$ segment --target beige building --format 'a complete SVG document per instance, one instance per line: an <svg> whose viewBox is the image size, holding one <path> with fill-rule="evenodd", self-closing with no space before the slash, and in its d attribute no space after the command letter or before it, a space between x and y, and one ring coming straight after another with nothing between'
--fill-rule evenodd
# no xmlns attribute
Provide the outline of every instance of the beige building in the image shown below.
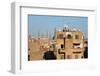
<svg viewBox="0 0 100 76"><path fill-rule="evenodd" d="M55 30L55 33L53 38L51 39L48 37L42 37L32 38L32 36L29 36L28 41L28 60L43 60L43 58L44 52L45 52L50 49L51 49L53 50L55 55L56 55L57 59L79 59L84 58L84 49L85 51L84 47L88 46L86 42L87 41L84 37L84 34L79 30L71 28L65 26L62 30Z"/></svg>
<svg viewBox="0 0 100 76"><path fill-rule="evenodd" d="M44 37L32 38L32 36L29 36L28 41L28 60L43 60L43 55L45 51L47 51L50 45L50 39L48 37Z"/></svg>
<svg viewBox="0 0 100 76"><path fill-rule="evenodd" d="M84 57L84 37L83 33L79 30L75 29L69 29L68 27L64 27L62 31L56 31L55 37L56 45L55 43L56 46L55 47L57 52L56 53L57 59L79 59Z"/></svg>

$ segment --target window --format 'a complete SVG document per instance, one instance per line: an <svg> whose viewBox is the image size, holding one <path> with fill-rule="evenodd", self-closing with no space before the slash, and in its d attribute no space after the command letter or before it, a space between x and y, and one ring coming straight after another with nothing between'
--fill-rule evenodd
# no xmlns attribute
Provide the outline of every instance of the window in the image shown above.
<svg viewBox="0 0 100 76"><path fill-rule="evenodd" d="M73 52L74 54L78 54L82 52L80 51L78 52Z"/></svg>
<svg viewBox="0 0 100 76"><path fill-rule="evenodd" d="M30 48L28 48L28 51L30 51Z"/></svg>
<svg viewBox="0 0 100 76"><path fill-rule="evenodd" d="M71 59L71 56L69 55L67 55L67 59Z"/></svg>
<svg viewBox="0 0 100 76"><path fill-rule="evenodd" d="M85 47L84 50L84 58L88 58L88 47Z"/></svg>
<svg viewBox="0 0 100 76"><path fill-rule="evenodd" d="M86 44L88 44L88 41L83 42Z"/></svg>
<svg viewBox="0 0 100 76"><path fill-rule="evenodd" d="M72 37L69 33L67 36L67 39L72 39Z"/></svg>
<svg viewBox="0 0 100 76"><path fill-rule="evenodd" d="M55 44L52 44L52 48L55 49Z"/></svg>
<svg viewBox="0 0 100 76"><path fill-rule="evenodd" d="M64 54L62 54L60 58L63 59L65 59Z"/></svg>
<svg viewBox="0 0 100 76"><path fill-rule="evenodd" d="M75 39L79 39L79 35L75 35Z"/></svg>
<svg viewBox="0 0 100 76"><path fill-rule="evenodd" d="M75 59L78 59L78 55L75 55Z"/></svg>
<svg viewBox="0 0 100 76"><path fill-rule="evenodd" d="M80 43L73 43L73 47L76 48L81 48Z"/></svg>
<svg viewBox="0 0 100 76"><path fill-rule="evenodd" d="M57 37L59 39L63 39L63 34L58 34Z"/></svg>
<svg viewBox="0 0 100 76"><path fill-rule="evenodd" d="M62 45L61 43L61 49L65 48L64 47L63 43Z"/></svg>
<svg viewBox="0 0 100 76"><path fill-rule="evenodd" d="M30 61L30 55L28 55L28 61Z"/></svg>
<svg viewBox="0 0 100 76"><path fill-rule="evenodd" d="M82 55L81 58L84 58Z"/></svg>

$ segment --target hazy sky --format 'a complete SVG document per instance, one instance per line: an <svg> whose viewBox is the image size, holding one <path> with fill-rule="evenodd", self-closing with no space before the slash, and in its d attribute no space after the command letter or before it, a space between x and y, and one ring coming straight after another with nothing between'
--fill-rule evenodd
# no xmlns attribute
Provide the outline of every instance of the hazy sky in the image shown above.
<svg viewBox="0 0 100 76"><path fill-rule="evenodd" d="M27 30L29 30L29 34L30 34L36 37L37 36L38 36L39 31L41 35L42 34L45 34L46 36L47 32L52 35L53 35L55 27L57 28L61 28L62 29L63 28L65 24L72 28L80 29L80 31L82 31L87 38L88 36L88 17L84 17L72 16L50 16L36 15L29 15L28 18L29 29Z"/></svg>

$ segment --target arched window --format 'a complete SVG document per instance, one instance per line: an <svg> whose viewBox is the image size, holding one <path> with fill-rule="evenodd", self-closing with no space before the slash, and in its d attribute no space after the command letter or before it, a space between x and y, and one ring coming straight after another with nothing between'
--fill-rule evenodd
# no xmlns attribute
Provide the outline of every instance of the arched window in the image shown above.
<svg viewBox="0 0 100 76"><path fill-rule="evenodd" d="M72 37L69 33L67 36L67 39L72 39Z"/></svg>

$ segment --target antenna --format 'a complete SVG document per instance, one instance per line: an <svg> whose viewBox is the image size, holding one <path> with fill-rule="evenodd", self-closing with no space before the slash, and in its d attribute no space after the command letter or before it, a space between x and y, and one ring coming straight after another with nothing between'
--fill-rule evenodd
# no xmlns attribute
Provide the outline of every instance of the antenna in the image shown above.
<svg viewBox="0 0 100 76"><path fill-rule="evenodd" d="M57 28L55 26L54 33L54 40L56 37Z"/></svg>
<svg viewBox="0 0 100 76"><path fill-rule="evenodd" d="M40 38L40 31L38 31L38 38Z"/></svg>
<svg viewBox="0 0 100 76"><path fill-rule="evenodd" d="M46 36L48 39L48 32L47 30Z"/></svg>

